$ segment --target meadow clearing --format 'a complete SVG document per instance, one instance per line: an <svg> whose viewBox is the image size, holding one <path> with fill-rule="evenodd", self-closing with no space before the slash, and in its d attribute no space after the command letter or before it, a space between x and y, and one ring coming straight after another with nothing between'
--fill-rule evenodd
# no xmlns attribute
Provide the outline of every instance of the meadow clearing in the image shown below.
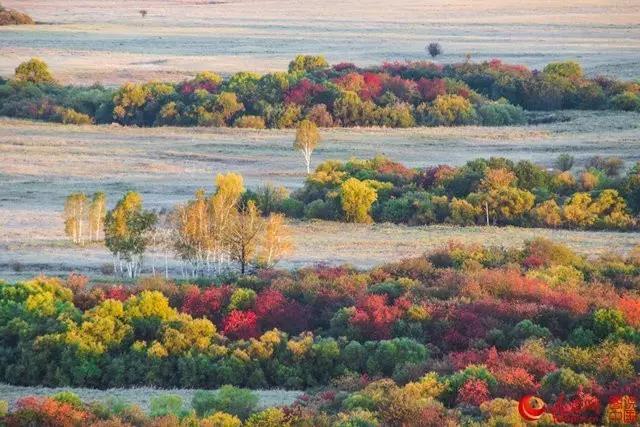
<svg viewBox="0 0 640 427"><path fill-rule="evenodd" d="M640 69L640 15L634 2L583 0L568 3L557 0L537 0L524 3L512 0L486 2L401 0L393 2L393 8L381 0L310 2L243 0L212 1L190 0L155 0L123 4L118 1L52 0L45 4L37 0L5 0L3 5L29 13L40 26L0 27L0 75L10 75L19 63L33 56L40 56L50 65L55 75L65 83L91 84L97 81L106 84L152 80L179 80L203 70L213 70L225 74L242 70L264 72L284 69L296 53L324 54L331 63L349 61L364 65L396 60L418 60L426 58L425 45L432 41L441 42L445 53L437 60L445 62L461 61L467 53L479 61L498 57L507 62L540 67L551 61L579 60L589 75L601 74L633 79L638 77Z"/></svg>
<svg viewBox="0 0 640 427"><path fill-rule="evenodd" d="M100 275L100 268L111 261L110 255L103 246L75 247L64 236L62 214L64 198L73 191L106 191L110 207L125 190L132 189L142 193L147 207L155 209L169 208L190 198L197 188L213 189L214 174L232 171L242 173L249 188L269 182L293 189L301 185L304 178L304 166L300 154L291 149L294 131L197 128L124 128L117 126L75 126L0 119L0 249L0 274L7 279L32 276L41 272L64 275L78 270L94 277ZM323 131L323 142L312 158L314 166L326 159L346 159L356 156L363 158L384 154L411 167L420 167L445 163L457 165L478 157L503 156L516 160L527 159L549 166L560 153L569 153L576 157L576 166L582 166L589 157L598 155L623 157L628 167L640 159L640 142L637 138L640 121L637 113L591 112L566 112L571 121L536 126L502 127L417 128L405 130L367 129L328 129ZM280 266L295 267L312 263L349 264L364 267L426 251L453 239L482 244L518 245L536 236L545 236L560 240L582 253L599 254L607 250L625 252L638 242L638 233L563 231L535 229L480 227L459 228L446 226L410 227L388 224L361 225L316 221L290 223L296 249ZM163 254L148 254L147 268L155 261L158 267L165 262ZM175 274L178 265L170 259L169 268Z"/></svg>
<svg viewBox="0 0 640 427"><path fill-rule="evenodd" d="M71 391L81 396L84 402L105 402L109 400L123 401L138 405L144 410L148 412L151 399L158 396L169 394L180 395L188 404L196 390L186 389L176 389L172 390L158 389L148 387L102 390L83 388L59 388L14 386L0 383L0 395L12 408L18 399L25 396L50 396L63 391ZM253 390L259 399L259 408L288 405L294 402L301 393L296 391L280 390Z"/></svg>

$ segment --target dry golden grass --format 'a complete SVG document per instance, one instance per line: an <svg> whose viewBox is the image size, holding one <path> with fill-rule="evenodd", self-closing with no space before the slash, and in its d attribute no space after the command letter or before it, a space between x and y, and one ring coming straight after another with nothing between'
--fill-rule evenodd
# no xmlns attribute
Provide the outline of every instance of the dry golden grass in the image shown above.
<svg viewBox="0 0 640 427"><path fill-rule="evenodd" d="M445 53L437 60L445 62L461 61L468 52L477 60L498 58L539 68L551 61L572 59L581 61L589 73L635 78L639 75L640 21L636 2L588 0L536 0L524 2L513 0L471 2L463 0L397 0L390 2L379 0L340 1L235 0L215 1L187 0L145 0L146 18L139 14L140 4L124 3L120 0L3 0L6 6L25 11L38 21L50 24L31 28L3 28L0 37L0 75L9 75L20 62L32 56L43 57L61 81L88 84L98 81L108 84L155 79L180 80L202 69L228 73L240 70L271 71L284 69L296 53L325 54L332 63L349 61L365 65L397 60L426 59L425 44L434 41L441 42Z"/></svg>
<svg viewBox="0 0 640 427"><path fill-rule="evenodd" d="M65 196L74 191L106 191L111 206L128 189L140 190L147 206L157 209L168 208L191 197L197 188L212 189L215 173L233 171L242 172L250 188L268 181L293 188L300 185L305 177L302 156L292 149L293 131L195 128L124 128L116 126L79 126L0 119L0 278L26 277L38 273L63 274L76 269L96 276L100 267L111 259L104 248L74 248L64 239L61 213ZM593 154L622 156L629 166L640 159L639 113L571 112L572 121L547 125L504 128L467 127L463 128L365 129L331 129L322 131L324 140L312 159L312 166L326 159L347 159L353 156L370 157L380 153L415 167L444 163L459 164L476 157L505 156L515 160L528 159L548 166L560 152L572 153L580 166ZM362 267L419 253L454 238L481 243L517 245L539 234L561 239L584 253L599 253L608 249L624 252L632 246L638 235L626 233L590 233L508 228L499 229L436 227L416 228L388 225L363 226L318 222L292 226L298 248L283 266L298 266L316 262L349 263Z"/></svg>

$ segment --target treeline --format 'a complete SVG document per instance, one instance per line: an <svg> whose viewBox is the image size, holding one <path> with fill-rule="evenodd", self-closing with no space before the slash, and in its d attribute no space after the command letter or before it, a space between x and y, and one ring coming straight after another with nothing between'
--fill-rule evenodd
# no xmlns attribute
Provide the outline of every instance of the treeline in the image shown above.
<svg viewBox="0 0 640 427"><path fill-rule="evenodd" d="M529 393L541 396L554 411L558 421L599 424L610 395L640 396L638 376L640 335L640 247L625 256L613 254L588 259L547 240L528 241L522 250L451 244L429 254L359 272L347 267L316 267L290 271L262 270L251 276L226 277L221 283L175 283L156 278L141 279L137 285L95 284L89 287L87 277L72 275L65 281L43 277L0 287L0 381L13 384L57 386L120 387L145 384L159 387L213 388L226 384L256 388L279 387L298 389L321 386L325 392L298 401L297 410L285 411L287 422L302 417L314 425L314 416L366 411L383 425L412 425L410 419L428 410L438 420L451 415L460 421L486 421L493 417L508 417L514 401ZM389 411L397 405L405 410Z"/></svg>
<svg viewBox="0 0 640 427"><path fill-rule="evenodd" d="M410 169L381 155L369 160L353 159L345 163L332 160L321 163L307 178L304 187L286 197L284 191L268 186L260 187L246 196L264 210L282 212L290 217L310 219L314 218L355 222L389 222L416 225L447 223L458 225L509 225L557 228L630 230L638 228L638 215L640 211L640 163L623 174L624 161L616 157L596 157L589 159L584 169L574 170L572 156L562 155L556 160L554 169L547 169L525 160L516 162L503 158L478 159L470 161L460 167L442 165L420 169Z"/></svg>
<svg viewBox="0 0 640 427"><path fill-rule="evenodd" d="M77 124L118 122L123 125L150 126L231 126L245 128L293 128L306 118L321 127L380 126L393 127L479 125L501 126L526 123L525 110L592 109L609 109L640 111L640 84L601 77L586 78L579 64L572 62L551 63L540 71L495 60L479 63L438 64L431 62L384 63L380 66L365 68L346 63L330 66L322 56L298 56L290 63L288 71L260 75L249 72L239 72L226 79L212 72L201 72L192 79L178 83L152 82L142 84L128 83L119 88L62 86L57 84L44 62L34 59L18 66L14 79L0 82L0 115Z"/></svg>

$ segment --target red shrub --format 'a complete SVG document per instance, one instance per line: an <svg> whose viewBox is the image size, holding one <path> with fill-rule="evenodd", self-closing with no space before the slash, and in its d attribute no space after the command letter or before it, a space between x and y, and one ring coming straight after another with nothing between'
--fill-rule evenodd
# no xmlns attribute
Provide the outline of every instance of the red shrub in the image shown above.
<svg viewBox="0 0 640 427"><path fill-rule="evenodd" d="M523 260L522 264L525 268L529 269L533 269L541 267L545 264L545 259L540 256L535 254L531 254Z"/></svg>
<svg viewBox="0 0 640 427"><path fill-rule="evenodd" d="M383 92L389 91L393 93L396 97L405 102L410 102L417 93L417 87L415 82L411 80L407 80L402 78L398 76L394 76L386 79L383 83Z"/></svg>
<svg viewBox="0 0 640 427"><path fill-rule="evenodd" d="M87 276L76 273L70 273L66 281L66 287L72 290L74 294L80 292L85 289L86 286L89 281L89 279Z"/></svg>
<svg viewBox="0 0 640 427"><path fill-rule="evenodd" d="M398 318L400 314L400 309L395 306L391 306L387 305L387 295L368 295L358 302L355 312L350 319L350 323L353 327L357 328L364 337L371 339L386 339L390 338L392 325Z"/></svg>
<svg viewBox="0 0 640 427"><path fill-rule="evenodd" d="M365 85L365 81L363 76L356 72L351 72L333 80L336 85L347 91L351 91L355 92L359 94Z"/></svg>
<svg viewBox="0 0 640 427"><path fill-rule="evenodd" d="M312 98L320 93L325 91L325 87L321 84L314 83L307 78L301 80L295 85L287 90L284 96L285 103L290 104L292 103L302 105L308 104L312 99Z"/></svg>
<svg viewBox="0 0 640 427"><path fill-rule="evenodd" d="M412 180L416 176L416 172L412 169L408 168L400 163L388 160L383 163L377 167L377 172L382 175L391 176L397 176L405 180Z"/></svg>
<svg viewBox="0 0 640 427"><path fill-rule="evenodd" d="M382 91L382 83L383 79L378 74L370 73L363 73L364 85L359 94L361 99L365 101L374 99L381 95Z"/></svg>
<svg viewBox="0 0 640 427"><path fill-rule="evenodd" d="M621 297L616 307L623 312L626 320L628 324L636 328L640 327L640 298L635 297L630 295L626 295Z"/></svg>
<svg viewBox="0 0 640 427"><path fill-rule="evenodd" d="M532 73L526 66L517 64L505 64L500 60L494 58L487 63L490 69L495 70L501 72L523 77L530 76Z"/></svg>
<svg viewBox="0 0 640 427"><path fill-rule="evenodd" d="M472 350L450 353L448 356L449 363L457 370L461 370L472 364L479 364L486 365L489 370L504 384L506 390L523 389L528 390L537 388L536 379L541 379L544 375L557 369L556 364L544 358L542 358L528 353L522 350L498 352L495 347L485 350Z"/></svg>
<svg viewBox="0 0 640 427"><path fill-rule="evenodd" d="M600 402L597 397L591 394L579 390L571 400L567 400L563 394L559 399L551 406L549 410L553 415L556 422L563 422L573 424L581 424L586 423L593 424L597 424L601 418L602 408Z"/></svg>
<svg viewBox="0 0 640 427"><path fill-rule="evenodd" d="M502 363L506 366L515 368L520 367L524 369L538 379L540 379L547 374L558 369L555 363L544 358L533 355L521 350L516 351L510 351L500 352L500 358L502 359ZM489 365L491 365L491 360L489 360Z"/></svg>
<svg viewBox="0 0 640 427"><path fill-rule="evenodd" d="M529 394L535 394L540 386L531 374L521 367L511 367L501 369L493 373L498 381L501 396L505 396L517 400L523 396Z"/></svg>
<svg viewBox="0 0 640 427"><path fill-rule="evenodd" d="M27 396L18 400L15 411L5 419L7 427L15 426L32 425L51 427L73 427L86 425L90 417L89 413L77 409L67 403L61 403L50 398L43 398L31 396Z"/></svg>
<svg viewBox="0 0 640 427"><path fill-rule="evenodd" d="M349 269L343 266L339 266L335 267L326 265L317 265L313 270L320 280L335 280L341 277L346 276L350 273Z"/></svg>
<svg viewBox="0 0 640 427"><path fill-rule="evenodd" d="M393 61L395 62L384 62L382 65L382 70L386 72L388 72L392 74L398 74L402 72L407 71L409 68L409 64L405 62Z"/></svg>
<svg viewBox="0 0 640 427"><path fill-rule="evenodd" d="M445 165L434 166L428 167L421 171L417 179L417 184L421 187L426 189L438 186L454 175L455 175L457 169L451 166Z"/></svg>
<svg viewBox="0 0 640 427"><path fill-rule="evenodd" d="M255 305L255 311L263 330L275 328L291 333L299 333L307 328L308 320L308 312L301 304L296 301L287 299L282 293L276 290L267 289L258 294Z"/></svg>
<svg viewBox="0 0 640 427"><path fill-rule="evenodd" d="M524 276L519 271L515 270L483 270L477 273L469 282L465 288L464 293L472 297L482 297L488 294L505 302L515 301L538 302L552 307L556 309L563 309L575 314L586 314L589 305L587 299L582 295L565 290L554 290L541 280Z"/></svg>
<svg viewBox="0 0 640 427"><path fill-rule="evenodd" d="M344 62L333 65L333 70L340 72L347 70L353 70L357 69L356 65L352 63Z"/></svg>
<svg viewBox="0 0 640 427"><path fill-rule="evenodd" d="M183 82L180 87L179 92L184 96L189 95L193 93L195 89L195 85L189 82Z"/></svg>
<svg viewBox="0 0 640 427"><path fill-rule="evenodd" d="M122 285L116 285L118 286L113 286L106 289L105 296L106 299L113 299L121 301L125 301L131 296L131 292Z"/></svg>
<svg viewBox="0 0 640 427"><path fill-rule="evenodd" d="M234 310L223 320L223 333L228 337L234 339L247 339L257 337L259 333L256 314L252 311L246 311Z"/></svg>
<svg viewBox="0 0 640 427"><path fill-rule="evenodd" d="M477 406L491 399L490 393L486 382L480 379L469 379L458 389L457 402L459 403Z"/></svg>
<svg viewBox="0 0 640 427"><path fill-rule="evenodd" d="M193 287L187 291L182 307L182 311L187 313L195 317L207 317L213 320L218 320L221 314L220 312L228 303L232 291L231 287L226 285L219 287L212 286L203 291L196 287Z"/></svg>
<svg viewBox="0 0 640 427"><path fill-rule="evenodd" d="M608 402L611 397L618 396L625 396L623 395L633 396L636 400L636 401L640 400L640 376L636 376L636 377L628 382L622 382L614 381L606 385L606 387L602 389L598 393L599 397L602 402Z"/></svg>
<svg viewBox="0 0 640 427"><path fill-rule="evenodd" d="M427 101L431 101L435 100L438 96L446 94L446 85L445 80L436 78L431 80L425 78L421 78L417 83L417 89L421 96L423 100Z"/></svg>

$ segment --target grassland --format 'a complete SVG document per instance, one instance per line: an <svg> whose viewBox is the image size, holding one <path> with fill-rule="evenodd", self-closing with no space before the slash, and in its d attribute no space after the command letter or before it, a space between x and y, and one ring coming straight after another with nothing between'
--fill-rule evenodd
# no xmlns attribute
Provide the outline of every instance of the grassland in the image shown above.
<svg viewBox="0 0 640 427"><path fill-rule="evenodd" d="M116 0L3 0L5 6L26 12L43 25L0 28L0 75L9 75L20 62L33 56L43 57L64 82L90 84L96 81L111 84L132 80L166 79L179 80L205 69L226 73L249 69L263 72L283 69L294 55L300 53L324 54L332 62L350 61L364 65L403 59L426 59L425 44L439 40L446 52L438 59L446 62L459 61L468 53L477 61L496 57L538 68L551 61L571 59L582 61L588 74L603 74L634 79L640 75L640 19L636 2L585 0L566 2L559 0L537 0L531 1L499 0L491 2L396 0L391 7L381 0L343 1L232 0L218 1L184 0L153 0L125 4ZM148 12L145 18L138 12L142 7Z"/></svg>
<svg viewBox="0 0 640 427"><path fill-rule="evenodd" d="M181 396L186 404L190 404L193 394L197 390L185 389L176 389L170 390L145 387L137 388L100 390L83 388L58 388L14 386L0 383L0 397L9 403L11 408L19 398L27 396L50 396L62 391L71 391L79 395L84 402L106 402L111 399L139 405L144 411L148 411L151 399L160 395L173 394ZM301 393L296 391L278 390L254 390L259 399L258 407L263 408L292 404Z"/></svg>
<svg viewBox="0 0 640 427"><path fill-rule="evenodd" d="M112 126L73 126L0 119L0 278L12 279L40 273L64 274L76 269L96 277L101 266L110 262L109 254L101 247L76 248L64 238L61 214L64 197L74 191L106 191L111 205L127 189L140 190L149 208L168 208L189 198L198 187L212 189L215 173L234 171L244 174L248 187L271 181L294 189L305 179L302 158L291 147L294 132L287 130L267 130L263 131L202 128L165 128L143 129ZM624 158L628 167L640 159L639 115L634 113L592 112L568 112L571 121L546 125L503 128L421 128L391 131L384 129L332 129L323 131L324 142L313 157L313 164L329 158L369 157L381 153L415 167L444 163L459 164L476 157L505 156L516 160L529 159L548 166L559 153L568 152L576 157L579 167L592 155L616 155ZM638 233L606 233L507 228L402 227L388 224L370 225L351 225L322 222L292 224L291 229L297 249L282 266L297 266L321 262L332 264L348 263L362 267L422 252L453 239L470 242L519 246L524 240L541 235L557 239L588 255L609 251L625 252L640 241ZM175 271L176 263L169 265Z"/></svg>

